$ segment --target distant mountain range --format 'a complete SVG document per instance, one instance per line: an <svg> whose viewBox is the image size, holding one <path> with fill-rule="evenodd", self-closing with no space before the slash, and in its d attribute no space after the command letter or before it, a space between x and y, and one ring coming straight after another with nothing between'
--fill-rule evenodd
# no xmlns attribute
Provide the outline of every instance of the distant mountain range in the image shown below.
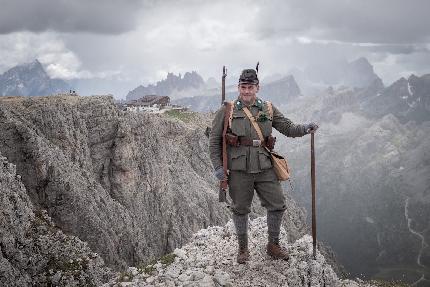
<svg viewBox="0 0 430 287"><path fill-rule="evenodd" d="M419 77L413 74L407 79L401 78L388 87L377 94L377 96L370 99L362 105L362 109L370 116L375 117L380 117L386 114L391 113L397 117L402 123L412 120L417 122L430 121L430 74Z"/></svg>
<svg viewBox="0 0 430 287"><path fill-rule="evenodd" d="M39 61L35 59L33 62L16 66L0 75L0 95L20 95L24 96L47 95L74 89L81 95L104 94L114 94L119 98L128 90L126 100L128 101L148 95L168 96L175 100L185 98L193 98L197 100L203 97L221 95L220 83L215 78L210 78L206 81L195 71L177 75L169 72L166 78L154 84L141 85L130 91L129 87L133 85L133 81L127 80L91 78L92 79L81 79L63 80L50 78ZM268 77L262 80L260 94L270 95L274 101L290 97L289 93L296 95L300 85L300 93L307 94L315 92L315 86L319 90L327 85L363 88L368 86L375 80L381 80L374 72L372 65L364 57L351 62L345 61L327 64L317 64L307 67L304 71L297 69L291 70L290 76L279 75ZM236 82L229 76L227 80L227 93L232 92L234 97L236 96ZM287 87L287 95L276 88L286 88L289 81L292 87ZM187 102L193 102L193 99L183 100ZM205 100L216 102L219 100ZM204 109L210 110L212 106ZM189 104L192 106L201 104Z"/></svg>
<svg viewBox="0 0 430 287"><path fill-rule="evenodd" d="M345 85L343 86L362 88L368 86L375 80L380 79L367 59L362 57L350 62L342 61L331 63L324 62L319 64L313 64L309 66L304 70L303 75L309 82L322 83L328 85ZM297 75L300 80L302 78Z"/></svg>
<svg viewBox="0 0 430 287"><path fill-rule="evenodd" d="M171 96L176 93L185 92L191 89L199 89L204 87L205 83L203 79L197 72L194 71L190 73L186 72L182 78L181 73L177 76L172 73L168 73L167 78L163 80L157 82L155 85L151 84L147 86L141 85L129 92L126 97L127 101L138 99L144 96L148 95Z"/></svg>
<svg viewBox="0 0 430 287"><path fill-rule="evenodd" d="M417 76L412 75L385 87L380 79L375 79L368 87L354 88L342 86L330 87L316 95L298 97L280 110L296 123L316 122L321 126L316 134L317 172L317 203L319 238L331 246L342 264L353 276L366 276L376 278L393 278L411 283L421 281L415 286L428 286L430 275L430 249L427 243L430 237L430 199L429 195L430 153L430 75ZM294 190L290 195L310 212L311 208L310 195L309 136L291 140L278 135L277 150L286 153L293 172Z"/></svg>
<svg viewBox="0 0 430 287"><path fill-rule="evenodd" d="M287 102L301 95L301 91L293 76L290 75L269 83L262 83L258 95L260 97L264 100L272 101L277 107L289 103ZM173 100L172 102L179 105L187 107L193 111L204 112L217 110L221 104L221 93L220 88L207 93L211 96L198 96L182 98L177 100ZM226 100L234 100L238 94L236 86L231 86L226 88Z"/></svg>
<svg viewBox="0 0 430 287"><path fill-rule="evenodd" d="M37 59L32 62L16 66L10 69L1 75L0 76L0 96L38 96L54 94L62 92L67 92L71 89L70 85L63 80L50 78L40 63Z"/></svg>

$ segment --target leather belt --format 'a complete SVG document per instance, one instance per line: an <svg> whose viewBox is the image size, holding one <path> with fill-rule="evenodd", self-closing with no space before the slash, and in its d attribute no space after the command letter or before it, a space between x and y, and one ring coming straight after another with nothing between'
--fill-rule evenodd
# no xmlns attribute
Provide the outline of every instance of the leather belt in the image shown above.
<svg viewBox="0 0 430 287"><path fill-rule="evenodd" d="M265 142L258 139L253 139L242 137L239 138L239 143L240 145L249 146L257 147L264 146L265 144Z"/></svg>

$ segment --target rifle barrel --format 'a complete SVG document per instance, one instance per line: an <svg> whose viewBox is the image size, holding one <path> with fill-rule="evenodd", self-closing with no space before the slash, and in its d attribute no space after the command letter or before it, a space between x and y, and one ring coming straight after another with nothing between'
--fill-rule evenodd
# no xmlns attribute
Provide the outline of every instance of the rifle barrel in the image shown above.
<svg viewBox="0 0 430 287"><path fill-rule="evenodd" d="M222 106L225 101L225 79L227 74L226 73L226 69L224 65L223 68L222 83L222 100L221 104Z"/></svg>

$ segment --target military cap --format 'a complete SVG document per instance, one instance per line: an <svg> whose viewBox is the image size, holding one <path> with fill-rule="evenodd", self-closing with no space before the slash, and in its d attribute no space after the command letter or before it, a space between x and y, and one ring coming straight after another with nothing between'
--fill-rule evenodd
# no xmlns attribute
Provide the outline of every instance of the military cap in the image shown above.
<svg viewBox="0 0 430 287"><path fill-rule="evenodd" d="M259 84L259 82L256 70L252 69L247 69L243 70L239 79L239 84L255 84L255 85Z"/></svg>

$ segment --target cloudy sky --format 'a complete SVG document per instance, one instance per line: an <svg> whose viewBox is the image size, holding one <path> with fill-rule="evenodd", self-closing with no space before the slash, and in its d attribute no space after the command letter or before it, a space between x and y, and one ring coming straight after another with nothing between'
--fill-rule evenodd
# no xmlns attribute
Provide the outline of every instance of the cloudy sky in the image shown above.
<svg viewBox="0 0 430 287"><path fill-rule="evenodd" d="M430 73L430 19L430 1L424 0L327 0L247 0L243 1L227 0L214 1L180 0L121 0L0 0L0 73L18 64L31 61L38 58L51 76L65 79L88 78L111 79L129 84L131 90L138 84L147 84L162 79L169 71L176 74L194 70L206 79L210 77L220 78L222 65L227 65L231 76L239 74L243 68L253 67L260 60L262 77L274 74L285 74L294 67L303 69L316 63L330 63L345 59L352 60L365 56L373 64L377 74L388 84L402 76Z"/></svg>

